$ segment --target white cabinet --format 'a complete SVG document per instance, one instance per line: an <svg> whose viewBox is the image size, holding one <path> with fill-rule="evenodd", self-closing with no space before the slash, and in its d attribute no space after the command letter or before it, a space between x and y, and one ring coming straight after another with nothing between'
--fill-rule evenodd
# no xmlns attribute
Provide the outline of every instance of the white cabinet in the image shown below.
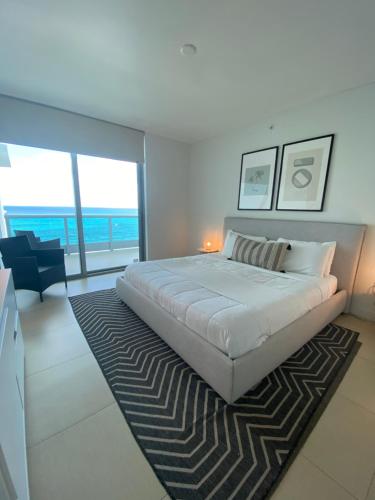
<svg viewBox="0 0 375 500"><path fill-rule="evenodd" d="M18 315L12 278L9 270L0 270L0 500L29 500L26 452L24 402L24 349L22 335Z"/></svg>

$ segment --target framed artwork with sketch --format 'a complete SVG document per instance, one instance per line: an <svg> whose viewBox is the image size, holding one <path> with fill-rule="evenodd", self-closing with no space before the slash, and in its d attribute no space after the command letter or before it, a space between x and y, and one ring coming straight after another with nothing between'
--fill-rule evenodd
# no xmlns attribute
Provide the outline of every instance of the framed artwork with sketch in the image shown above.
<svg viewBox="0 0 375 500"><path fill-rule="evenodd" d="M238 210L271 210L274 187L275 172L277 163L278 147L273 147L242 154L238 202Z"/></svg>
<svg viewBox="0 0 375 500"><path fill-rule="evenodd" d="M334 134L319 137L287 144L283 145L280 173L279 178L278 196L276 210L323 211L324 201L332 150Z"/></svg>

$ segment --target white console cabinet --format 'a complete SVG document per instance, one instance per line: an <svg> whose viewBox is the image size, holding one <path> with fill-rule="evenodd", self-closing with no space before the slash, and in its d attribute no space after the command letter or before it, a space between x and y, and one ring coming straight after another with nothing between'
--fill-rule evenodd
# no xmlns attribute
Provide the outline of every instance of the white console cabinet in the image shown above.
<svg viewBox="0 0 375 500"><path fill-rule="evenodd" d="M24 395L24 350L22 334L19 320L12 277L10 270L0 270L0 500L29 500L25 432Z"/></svg>

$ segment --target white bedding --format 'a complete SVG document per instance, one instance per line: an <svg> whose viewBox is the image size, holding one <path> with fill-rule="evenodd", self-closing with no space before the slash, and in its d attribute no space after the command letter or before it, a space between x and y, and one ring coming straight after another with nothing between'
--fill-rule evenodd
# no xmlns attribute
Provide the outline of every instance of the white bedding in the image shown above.
<svg viewBox="0 0 375 500"><path fill-rule="evenodd" d="M259 346L269 337L326 300L336 292L337 279L331 275L321 278L293 273L279 273L228 260L220 254L212 254L139 263L127 266L123 279L154 301L189 328L215 346L231 358L236 358Z"/></svg>

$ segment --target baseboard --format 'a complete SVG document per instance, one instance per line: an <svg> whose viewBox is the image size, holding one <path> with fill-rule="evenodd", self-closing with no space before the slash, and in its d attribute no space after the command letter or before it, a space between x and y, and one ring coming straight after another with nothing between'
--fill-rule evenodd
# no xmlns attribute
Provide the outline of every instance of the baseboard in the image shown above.
<svg viewBox="0 0 375 500"><path fill-rule="evenodd" d="M352 309L349 314L353 314L352 315L364 320L369 321L375 322L375 301L374 304L372 308L364 307L358 307L358 306Z"/></svg>

